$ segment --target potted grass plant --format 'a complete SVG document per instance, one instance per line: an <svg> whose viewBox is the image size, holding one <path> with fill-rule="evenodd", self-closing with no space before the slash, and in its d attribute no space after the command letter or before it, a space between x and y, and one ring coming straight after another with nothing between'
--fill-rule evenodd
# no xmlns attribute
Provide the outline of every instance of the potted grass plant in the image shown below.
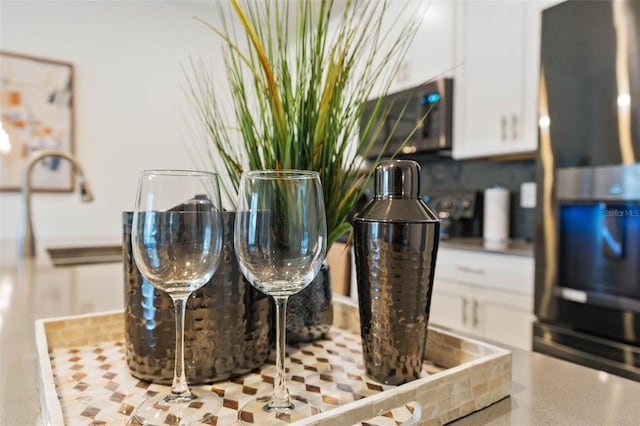
<svg viewBox="0 0 640 426"><path fill-rule="evenodd" d="M217 26L203 21L223 41L225 74L222 85L218 75L200 61L193 61L187 73L189 94L205 136L198 146L201 166L221 173L227 200L234 201L242 171L265 169L300 169L318 171L323 186L328 234L328 247L350 230L349 218L370 176L364 160L379 132L385 109L380 101L366 122L361 121L363 110L369 98L382 98L388 91L419 25L419 2L399 2L368 0L339 2L331 0L270 1L230 0L229 5L220 5L221 25ZM290 299L287 335L293 340L321 337L331 324L330 288L326 270L302 293ZM299 330L300 315L306 316L307 331Z"/></svg>

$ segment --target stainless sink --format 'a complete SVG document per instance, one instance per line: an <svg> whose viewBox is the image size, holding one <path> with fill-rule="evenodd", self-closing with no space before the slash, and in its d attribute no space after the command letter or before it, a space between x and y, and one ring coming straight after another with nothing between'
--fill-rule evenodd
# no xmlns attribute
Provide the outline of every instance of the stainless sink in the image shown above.
<svg viewBox="0 0 640 426"><path fill-rule="evenodd" d="M95 246L75 247L47 248L47 251L54 266L69 266L104 263L115 263L123 261L122 245L113 245L111 246Z"/></svg>

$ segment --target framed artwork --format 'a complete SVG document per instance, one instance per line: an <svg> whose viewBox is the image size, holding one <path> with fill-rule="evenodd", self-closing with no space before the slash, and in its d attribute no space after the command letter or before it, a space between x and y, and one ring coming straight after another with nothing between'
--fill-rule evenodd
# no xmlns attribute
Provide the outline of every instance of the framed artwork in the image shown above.
<svg viewBox="0 0 640 426"><path fill-rule="evenodd" d="M28 159L34 152L45 149L53 149L73 154L74 150L73 69L72 64L24 55L0 51L0 119L2 126L0 137L0 191L19 191L22 184L23 171ZM69 162L58 157L48 157L36 164L32 171L32 191L69 192L74 190L73 167Z"/></svg>

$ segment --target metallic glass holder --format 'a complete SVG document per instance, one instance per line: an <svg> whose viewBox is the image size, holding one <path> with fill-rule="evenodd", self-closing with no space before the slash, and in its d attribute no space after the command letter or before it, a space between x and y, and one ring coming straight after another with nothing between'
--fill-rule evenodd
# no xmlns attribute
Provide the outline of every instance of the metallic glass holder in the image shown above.
<svg viewBox="0 0 640 426"><path fill-rule="evenodd" d="M330 270L327 264L323 264L315 279L305 289L289 298L287 308L287 342L291 343L302 342L309 342L324 338L327 336L333 322L333 314L332 297L330 275Z"/></svg>
<svg viewBox="0 0 640 426"><path fill-rule="evenodd" d="M209 283L192 294L187 303L185 327L185 365L188 382L194 384L218 381L244 374L264 363L269 353L270 313L269 298L251 286L244 278L239 269L233 248L233 234L234 212L225 212L223 216L224 226L223 253L219 267ZM133 259L131 240L132 212L124 212L123 217L123 255L124 259L126 360L131 373L138 378L162 384L170 384L173 376L175 345L175 325L173 303L167 294L156 289L142 277Z"/></svg>

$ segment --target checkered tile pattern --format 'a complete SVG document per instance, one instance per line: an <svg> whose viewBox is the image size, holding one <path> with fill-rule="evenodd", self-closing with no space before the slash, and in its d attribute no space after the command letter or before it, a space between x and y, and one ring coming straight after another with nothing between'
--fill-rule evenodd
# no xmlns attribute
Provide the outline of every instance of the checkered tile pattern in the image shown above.
<svg viewBox="0 0 640 426"><path fill-rule="evenodd" d="M126 424L135 407L145 398L167 390L166 386L153 384L136 379L129 373L125 360L125 347L123 341L108 341L95 345L52 349L50 359L60 403L66 424L81 425ZM293 398L309 403L318 413L393 388L372 381L364 375L360 337L334 327L328 339L310 343L287 346L287 360L288 386ZM208 423L214 425L230 425L236 423L239 408L256 396L271 393L275 368L273 358L267 364L242 377L197 388L213 391L223 399L223 406ZM397 425L410 418L414 408L409 405L398 408L362 423L364 425ZM425 362L424 374L432 374L443 370Z"/></svg>

